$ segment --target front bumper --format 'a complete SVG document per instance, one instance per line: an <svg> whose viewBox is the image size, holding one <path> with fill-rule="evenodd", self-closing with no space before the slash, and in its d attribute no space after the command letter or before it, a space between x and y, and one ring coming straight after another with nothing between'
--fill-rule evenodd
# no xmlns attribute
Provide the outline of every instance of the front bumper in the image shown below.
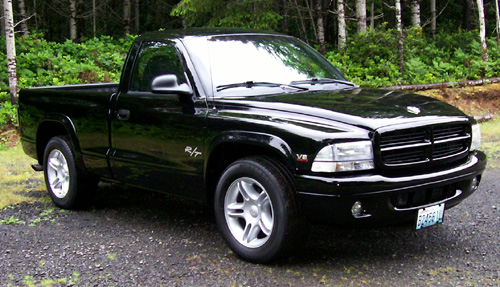
<svg viewBox="0 0 500 287"><path fill-rule="evenodd" d="M476 189L472 187L474 178L479 182L486 165L486 156L481 152L476 152L470 155L466 163L442 171L409 176L391 176L369 175L346 177L326 177L302 175L296 175L295 180L298 197L302 211L309 220L316 222L343 225L347 226L379 224L388 225L407 221L416 220L418 209L439 204L445 202L445 209L453 207L472 194ZM351 208L356 201L362 202L364 212L362 216L352 216Z"/></svg>

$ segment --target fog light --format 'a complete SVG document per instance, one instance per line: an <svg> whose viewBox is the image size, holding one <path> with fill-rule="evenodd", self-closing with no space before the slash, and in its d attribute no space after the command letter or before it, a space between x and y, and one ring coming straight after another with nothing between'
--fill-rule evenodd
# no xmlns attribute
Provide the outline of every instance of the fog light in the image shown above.
<svg viewBox="0 0 500 287"><path fill-rule="evenodd" d="M471 191L476 191L478 188L479 182L478 177L475 177L471 182Z"/></svg>
<svg viewBox="0 0 500 287"><path fill-rule="evenodd" d="M363 215L364 211L364 209L361 202L359 201L358 201L354 203L351 209L351 214L352 212L353 217L359 217Z"/></svg>

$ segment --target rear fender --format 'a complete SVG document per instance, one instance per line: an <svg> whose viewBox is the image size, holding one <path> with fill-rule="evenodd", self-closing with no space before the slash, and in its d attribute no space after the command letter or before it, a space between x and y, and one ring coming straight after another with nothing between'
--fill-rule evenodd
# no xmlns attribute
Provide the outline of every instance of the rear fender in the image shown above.
<svg viewBox="0 0 500 287"><path fill-rule="evenodd" d="M84 166L79 143L75 127L71 119L65 115L61 114L49 114L39 125L37 129L36 144L38 162L42 165L43 164L43 160L45 148L48 142L52 137L64 135L69 138L74 149L78 167L82 170L86 170Z"/></svg>

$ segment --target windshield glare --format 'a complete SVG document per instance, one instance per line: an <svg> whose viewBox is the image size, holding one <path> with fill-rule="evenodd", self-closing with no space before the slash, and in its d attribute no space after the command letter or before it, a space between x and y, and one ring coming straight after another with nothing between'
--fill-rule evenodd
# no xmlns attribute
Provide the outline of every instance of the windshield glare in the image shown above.
<svg viewBox="0 0 500 287"><path fill-rule="evenodd" d="M231 35L227 36L217 36L209 39L208 44L213 87L218 87L231 84L250 82L264 82L286 84L298 81L316 78L327 78L345 80L341 73L326 60L314 50L302 42L292 37L269 35ZM238 93L248 91L251 95L258 91L251 92L245 88L238 88ZM219 93L235 93L233 89L220 91ZM253 89L263 89L266 87L254 87Z"/></svg>

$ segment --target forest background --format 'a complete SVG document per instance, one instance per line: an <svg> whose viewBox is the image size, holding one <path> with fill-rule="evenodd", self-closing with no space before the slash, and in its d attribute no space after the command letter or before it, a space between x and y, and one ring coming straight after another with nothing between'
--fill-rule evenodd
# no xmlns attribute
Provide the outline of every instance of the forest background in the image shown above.
<svg viewBox="0 0 500 287"><path fill-rule="evenodd" d="M298 37L314 47L336 66L343 70L347 78L363 86L376 87L415 84L422 84L495 78L500 76L500 49L498 0L383 0L125 0L3 0L1 10L5 25L1 25L1 35L9 35L9 30L15 30L16 66L18 85L15 89L38 86L118 81L125 56L135 36L146 31L192 27L238 27L276 31ZM9 75L7 67L13 63L7 59L6 50L0 49L0 127L17 122L15 95L9 95ZM10 27L5 13L11 5L14 17ZM8 37L0 37L0 47L6 47Z"/></svg>

